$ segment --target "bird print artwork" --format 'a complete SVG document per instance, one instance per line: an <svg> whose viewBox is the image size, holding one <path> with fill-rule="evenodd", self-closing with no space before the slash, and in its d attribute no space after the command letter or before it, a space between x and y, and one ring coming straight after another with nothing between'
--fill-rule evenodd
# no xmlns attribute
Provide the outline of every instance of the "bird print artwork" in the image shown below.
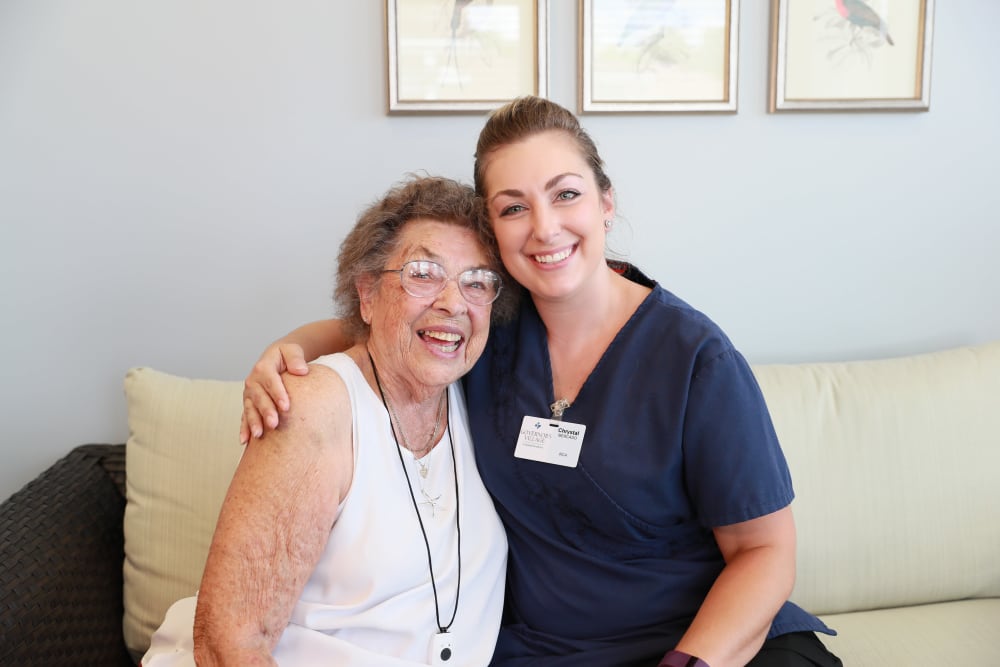
<svg viewBox="0 0 1000 667"><path fill-rule="evenodd" d="M466 10L475 0L452 0L448 24L451 35L451 39L448 45L448 57L445 73L460 89L464 86L462 72L459 66L459 47L461 39L470 40L476 43L481 58L489 59L494 49L494 45L490 44L488 36L476 30L466 19ZM482 0L481 4L492 5L494 0Z"/></svg>
<svg viewBox="0 0 1000 667"><path fill-rule="evenodd" d="M591 99L618 103L623 100L654 104L690 101L712 103L728 99L727 63L729 32L732 21L731 5L725 0L591 0L589 14L584 23L592 60L588 67Z"/></svg>
<svg viewBox="0 0 1000 667"><path fill-rule="evenodd" d="M862 0L834 0L837 12L852 25L852 30L861 31L867 29L874 29L890 45L895 45L888 31L888 25L871 7Z"/></svg>
<svg viewBox="0 0 1000 667"><path fill-rule="evenodd" d="M635 69L639 72L658 66L667 66L685 61L689 56L687 47L682 37L677 30L669 27L678 25L676 10L676 0L640 0L631 10L619 33L616 47L635 50Z"/></svg>
<svg viewBox="0 0 1000 667"><path fill-rule="evenodd" d="M536 88L538 29L539 6L529 0L392 0L387 3L390 35L390 70L395 91L390 87L390 110L418 105L422 108L452 108L456 103L470 109L474 106L489 108L490 101L509 99Z"/></svg>
<svg viewBox="0 0 1000 667"><path fill-rule="evenodd" d="M836 46L828 51L827 56L836 62L841 62L848 57L855 56L870 66L873 60L875 50L886 45L894 47L895 43L890 33L888 22L869 3L862 0L832 0L832 4L814 18L819 19L826 19L826 26L830 32L827 38L836 42Z"/></svg>

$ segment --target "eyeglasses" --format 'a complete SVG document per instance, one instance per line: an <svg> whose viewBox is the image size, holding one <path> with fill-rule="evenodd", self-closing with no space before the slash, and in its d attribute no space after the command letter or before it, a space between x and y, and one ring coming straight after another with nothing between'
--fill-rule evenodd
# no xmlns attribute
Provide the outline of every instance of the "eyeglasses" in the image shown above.
<svg viewBox="0 0 1000 667"><path fill-rule="evenodd" d="M443 266L435 262L427 260L415 260L404 263L400 269L392 270L383 270L383 273L399 273L402 288L410 295L419 298L433 297L441 293L449 280L455 280L462 295L469 304L484 306L493 303L499 295L502 285L501 277L498 273L489 269L476 268L464 271L454 278L448 276Z"/></svg>

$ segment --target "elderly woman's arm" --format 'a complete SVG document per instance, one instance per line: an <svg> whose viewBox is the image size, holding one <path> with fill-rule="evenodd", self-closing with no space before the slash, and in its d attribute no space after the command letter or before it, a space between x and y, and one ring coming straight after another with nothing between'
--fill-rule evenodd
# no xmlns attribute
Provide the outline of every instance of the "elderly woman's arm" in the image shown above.
<svg viewBox="0 0 1000 667"><path fill-rule="evenodd" d="M678 650L701 658L713 667L744 665L758 652L778 611L791 594L795 579L796 533L791 509L789 505L773 513L744 522L714 529L714 534L726 563L686 633L677 646Z"/></svg>
<svg viewBox="0 0 1000 667"><path fill-rule="evenodd" d="M279 421L279 412L284 414L289 408L289 398L281 380L281 374L286 372L293 375L307 375L308 369L307 362L326 354L344 351L354 344L338 320L331 319L313 322L299 327L267 347L245 380L244 393L244 410L240 427L240 442L245 444L253 437L258 438L268 429L277 428Z"/></svg>
<svg viewBox="0 0 1000 667"><path fill-rule="evenodd" d="M262 441L248 446L232 480L219 517L199 591L194 630L195 654L197 665L273 665L272 652L286 626L294 606L325 548L338 506L351 484L353 461L350 404L343 381L331 370L318 366L305 377L283 376L293 406L279 429L267 433Z"/></svg>

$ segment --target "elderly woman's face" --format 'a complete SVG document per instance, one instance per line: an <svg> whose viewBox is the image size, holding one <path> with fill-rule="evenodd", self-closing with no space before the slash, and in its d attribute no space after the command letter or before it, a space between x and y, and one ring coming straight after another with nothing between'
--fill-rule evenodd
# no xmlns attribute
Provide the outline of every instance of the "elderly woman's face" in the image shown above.
<svg viewBox="0 0 1000 667"><path fill-rule="evenodd" d="M399 274L383 273L379 282L372 286L360 288L362 314L370 323L370 344L379 351L381 373L398 375L405 381L434 386L451 383L469 371L483 350L488 336L491 306L468 303L455 280L449 280L439 295L427 297L414 297L403 289ZM432 220L414 220L405 224L399 232L396 249L384 268L393 271L412 261L429 260L441 265L452 279L468 269L489 268L487 256L473 232L465 228Z"/></svg>

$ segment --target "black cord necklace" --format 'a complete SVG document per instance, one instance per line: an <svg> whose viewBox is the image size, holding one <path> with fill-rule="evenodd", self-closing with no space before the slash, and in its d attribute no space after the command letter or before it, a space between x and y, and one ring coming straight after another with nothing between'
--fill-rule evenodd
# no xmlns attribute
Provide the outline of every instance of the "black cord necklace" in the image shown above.
<svg viewBox="0 0 1000 667"><path fill-rule="evenodd" d="M440 612L429 541L419 509L402 453L402 448L396 438L394 429L391 428L399 459L408 487L413 505L425 544L432 588L435 605L435 614L436 624L441 634L447 633L454 623L457 613L461 583L461 534L459 516L459 496L457 466L455 452L455 441L452 434L450 414L447 423L447 428L452 456L456 504L455 518L457 538L457 581L455 603L452 616L447 625L441 625ZM378 371L370 352L367 350L376 383L381 397L392 419L393 414L381 385ZM397 421L396 425L402 435L401 425ZM448 388L445 392L447 397Z"/></svg>

